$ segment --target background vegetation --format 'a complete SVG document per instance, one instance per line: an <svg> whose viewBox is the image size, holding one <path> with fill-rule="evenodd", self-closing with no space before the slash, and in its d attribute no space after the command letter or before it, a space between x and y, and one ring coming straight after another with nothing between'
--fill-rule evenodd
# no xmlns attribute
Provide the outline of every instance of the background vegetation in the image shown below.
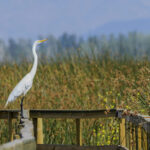
<svg viewBox="0 0 150 150"><path fill-rule="evenodd" d="M107 51L111 57L117 59L124 56L128 57L132 57L135 59L140 59L146 56L147 57L149 58L150 54L150 34L146 35L141 33L133 32L131 32L125 35L123 34L115 35L111 34L111 35L92 36L86 39L81 37L77 37L76 35L72 34L72 35L65 33L61 36L57 38L56 38L52 35L48 35L48 40L46 44L45 43L40 46L39 56L40 58L45 57L49 60L52 56L55 60L57 55L63 56L66 56L69 50L71 54L74 53L78 48L82 51L81 55L83 55L83 51L84 53L88 53L90 55L93 50L95 54L104 53ZM1 38L0 43L0 62L19 63L23 60L30 62L32 61L31 49L32 47L32 41L29 39L23 39L21 38L17 40L11 38L6 42L4 42ZM39 36L38 39L42 39L46 37Z"/></svg>
<svg viewBox="0 0 150 150"><path fill-rule="evenodd" d="M80 39L81 40L76 41L74 36L69 36L64 34L62 39L57 40L58 43L53 47L53 51L57 47L56 51L59 51L50 57L50 58L44 54L51 53L48 49L55 43L48 42L48 48L44 44L41 48L40 58L37 73L32 88L26 96L24 103L24 108L31 109L75 109L79 110L86 109L105 109L122 108L136 112L134 113L150 114L150 85L149 78L150 68L148 42L149 36L140 35L135 32L125 36L121 35L118 37L111 36L106 38L105 36L100 38L92 37L85 41ZM16 50L10 56L9 60L2 61L0 68L0 109L3 109L9 94L13 88L26 73L30 71L32 64L28 58L26 61L26 54L20 55L20 54L19 49L26 48L27 44L23 47L19 47L19 43L15 45L13 49L11 47L9 42L10 49L6 48L6 50ZM85 118L83 125L87 124L87 126L84 130L83 134L84 144L87 145L118 144L119 134L118 121L113 119L104 120L104 119L90 121ZM62 120L48 119L44 121L45 143L66 144L75 144L75 124L74 120ZM5 124L8 121L1 121L0 136L0 142L2 143L7 141L8 136L7 128ZM9 109L20 109L20 102L19 99L7 107ZM14 64L10 64L10 61L19 55ZM64 43L66 39L72 41ZM31 54L31 46L29 43L29 49ZM147 45L145 44L147 40Z"/></svg>

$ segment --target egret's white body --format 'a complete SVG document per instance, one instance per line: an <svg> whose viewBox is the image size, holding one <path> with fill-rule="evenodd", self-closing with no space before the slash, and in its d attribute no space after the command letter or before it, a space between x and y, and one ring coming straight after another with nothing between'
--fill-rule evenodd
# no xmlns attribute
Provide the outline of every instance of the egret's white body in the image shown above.
<svg viewBox="0 0 150 150"><path fill-rule="evenodd" d="M5 107L6 107L8 103L16 100L16 98L22 95L24 95L25 96L28 91L29 91L32 86L33 79L30 74L29 72L16 86L10 94L6 103Z"/></svg>
<svg viewBox="0 0 150 150"><path fill-rule="evenodd" d="M7 106L9 102L15 101L17 97L21 96L21 95L25 96L28 91L29 91L32 86L33 80L36 73L38 61L37 52L36 54L36 49L37 45L47 40L47 39L43 40L39 40L34 42L32 50L34 58L34 63L32 68L30 72L26 75L25 76L16 86L10 94L6 103L5 107Z"/></svg>

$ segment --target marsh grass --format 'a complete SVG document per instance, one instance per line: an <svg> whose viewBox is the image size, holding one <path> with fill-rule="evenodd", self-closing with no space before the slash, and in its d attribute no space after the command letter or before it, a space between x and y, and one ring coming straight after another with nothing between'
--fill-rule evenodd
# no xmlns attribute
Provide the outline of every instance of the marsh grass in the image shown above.
<svg viewBox="0 0 150 150"><path fill-rule="evenodd" d="M34 80L33 86L26 96L24 102L24 109L73 109L77 110L98 109L105 109L122 108L134 111L135 113L150 114L150 84L149 80L150 70L150 62L145 59L137 61L130 59L112 59L108 56L104 56L94 55L90 56L86 55L83 56L79 55L70 55L66 57L57 56L57 59L51 59L51 62L46 62L44 59L39 62L37 73ZM117 144L119 139L118 132L118 122L113 119L109 119L105 120L101 119L102 120L84 120L83 123L84 128L83 135L84 144L97 145L108 144ZM45 143L56 144L75 144L75 124L74 120L66 120L44 119L44 131L45 137L44 139ZM0 66L0 109L3 109L9 94L14 87L26 73L30 71L32 64L27 62L23 62L19 65L15 64L12 65L8 64L4 64ZM0 142L2 143L8 141L8 130L5 125L5 120L1 121L0 136L1 134ZM20 103L19 99L8 106L8 109L20 109Z"/></svg>

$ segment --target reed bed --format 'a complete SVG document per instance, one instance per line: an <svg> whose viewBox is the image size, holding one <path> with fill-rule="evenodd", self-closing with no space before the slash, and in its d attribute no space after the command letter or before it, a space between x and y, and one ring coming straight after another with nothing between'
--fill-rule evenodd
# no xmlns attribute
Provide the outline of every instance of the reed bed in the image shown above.
<svg viewBox="0 0 150 150"><path fill-rule="evenodd" d="M32 88L27 94L24 101L24 109L73 109L77 110L98 109L106 109L121 108L134 111L135 113L150 114L150 84L149 80L150 70L150 62L146 59L139 60L127 59L113 59L108 56L103 57L94 55L93 56L89 56L71 55L73 56L61 58L53 59L49 62L47 62L40 60ZM83 121L83 125L88 124L87 128L83 130L84 144L92 145L117 144L119 139L118 122L115 120L110 119L106 120L101 119L92 121L86 120ZM31 68L33 64L26 62L22 62L22 64L0 64L0 109L3 109L9 94L13 88ZM45 135L44 142L54 144L75 144L75 124L73 120L65 120L57 121L54 119L44 119L44 129ZM0 142L2 143L7 141L7 135L6 137L7 130L3 120L1 123L0 133L4 133L6 129L4 136L0 136ZM7 108L10 109L20 109L20 102L18 97L18 100L10 104Z"/></svg>

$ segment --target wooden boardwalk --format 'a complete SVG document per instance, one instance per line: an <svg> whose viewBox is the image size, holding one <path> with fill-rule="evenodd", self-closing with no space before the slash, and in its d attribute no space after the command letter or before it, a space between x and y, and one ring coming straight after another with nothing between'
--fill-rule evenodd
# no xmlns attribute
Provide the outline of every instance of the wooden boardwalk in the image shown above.
<svg viewBox="0 0 150 150"><path fill-rule="evenodd" d="M131 150L150 150L150 116L146 116L138 114L133 113L128 111L122 110L110 109L112 110L58 110L29 110L29 118L33 119L34 130L34 134L37 144L37 150L42 149L40 150L62 149L66 150L75 149L73 150L80 149L95 149L93 150L100 149L125 149L125 147ZM83 145L82 141L82 124L81 120L83 119L90 118L88 119L97 118L106 118L108 117L112 117L116 118L120 120L120 145L122 146L114 145L101 147L99 146L92 146L94 147L86 146L81 146ZM76 121L76 146L70 145L72 146L66 145L47 145L43 144L43 128L42 119L45 118L56 118L71 119L75 119ZM11 139L12 135L12 119L17 119L19 114L19 110L0 110L0 119L8 119L9 122L8 125L10 137L10 141L14 139Z"/></svg>

